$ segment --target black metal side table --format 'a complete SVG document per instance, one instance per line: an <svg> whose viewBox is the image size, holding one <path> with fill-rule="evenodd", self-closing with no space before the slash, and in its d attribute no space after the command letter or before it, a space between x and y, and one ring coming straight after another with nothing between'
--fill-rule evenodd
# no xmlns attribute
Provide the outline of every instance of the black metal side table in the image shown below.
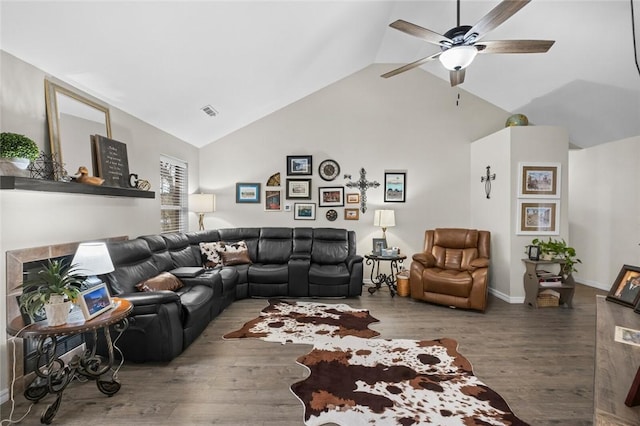
<svg viewBox="0 0 640 426"><path fill-rule="evenodd" d="M396 277L407 255L399 255L385 256L374 254L367 254L364 256L366 260L365 264L371 266L371 281L375 286L368 289L369 293L372 294L379 290L383 284L387 285L390 291L391 296L394 297L397 292ZM380 262L390 262L390 273L380 272Z"/></svg>
<svg viewBox="0 0 640 426"><path fill-rule="evenodd" d="M121 333L128 325L127 316L133 311L133 306L127 299L113 298L114 308L88 321L69 322L60 326L49 326L44 322L25 327L22 317L15 318L7 327L7 333L22 338L32 338L37 339L37 349L38 353L37 366L35 371L36 377L30 385L24 391L25 398L34 402L38 402L48 394L56 394L56 400L46 408L41 417L41 422L45 424L51 424L60 406L63 392L74 377L80 376L95 381L99 391L108 396L112 396L119 391L121 386L117 379L117 370L113 370L114 360L114 348L118 350L111 338L109 326L114 325L115 330ZM81 357L75 356L66 364L56 353L58 337L77 334L86 332L93 332L94 346L86 351ZM108 352L108 358L96 354L97 330L104 330Z"/></svg>

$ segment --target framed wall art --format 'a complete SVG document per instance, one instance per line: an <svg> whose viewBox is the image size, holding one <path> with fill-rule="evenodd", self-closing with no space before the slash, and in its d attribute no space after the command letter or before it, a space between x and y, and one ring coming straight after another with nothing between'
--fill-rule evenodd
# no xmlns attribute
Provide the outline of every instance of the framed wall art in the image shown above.
<svg viewBox="0 0 640 426"><path fill-rule="evenodd" d="M294 220L316 220L316 203L294 203Z"/></svg>
<svg viewBox="0 0 640 426"><path fill-rule="evenodd" d="M519 163L519 172L518 197L523 198L560 198L561 168L561 163Z"/></svg>
<svg viewBox="0 0 640 426"><path fill-rule="evenodd" d="M286 199L311 199L311 179L286 179Z"/></svg>
<svg viewBox="0 0 640 426"><path fill-rule="evenodd" d="M295 156L287 156L287 176L296 175L312 175L312 156L309 155L305 156Z"/></svg>
<svg viewBox="0 0 640 426"><path fill-rule="evenodd" d="M406 202L406 172L389 172L385 171L384 190L384 202Z"/></svg>
<svg viewBox="0 0 640 426"><path fill-rule="evenodd" d="M236 203L260 203L260 193L261 183L236 183Z"/></svg>
<svg viewBox="0 0 640 426"><path fill-rule="evenodd" d="M347 220L359 220L359 209L357 208L345 208L344 211L344 219Z"/></svg>
<svg viewBox="0 0 640 426"><path fill-rule="evenodd" d="M559 200L546 200L542 201L530 200L521 200L518 200L518 213L516 234L523 235L559 235Z"/></svg>
<svg viewBox="0 0 640 426"><path fill-rule="evenodd" d="M265 211L281 211L281 190L265 190Z"/></svg>
<svg viewBox="0 0 640 426"><path fill-rule="evenodd" d="M634 308L640 301L640 267L628 265L623 265L606 298L606 300L610 301L629 307Z"/></svg>
<svg viewBox="0 0 640 426"><path fill-rule="evenodd" d="M348 193L350 194L346 194L346 203L349 204L358 204L360 201L360 194L356 193Z"/></svg>
<svg viewBox="0 0 640 426"><path fill-rule="evenodd" d="M329 207L344 206L344 187L319 187L319 207Z"/></svg>

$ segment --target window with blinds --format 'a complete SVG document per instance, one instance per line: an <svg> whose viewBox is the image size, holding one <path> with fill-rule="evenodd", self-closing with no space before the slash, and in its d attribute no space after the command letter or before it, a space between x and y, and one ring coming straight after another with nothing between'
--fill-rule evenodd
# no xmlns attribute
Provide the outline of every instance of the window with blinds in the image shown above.
<svg viewBox="0 0 640 426"><path fill-rule="evenodd" d="M188 175L186 162L169 157L161 156L160 161L160 189L159 189L161 201L161 233L176 232L185 232L187 221L187 192L188 188L187 183Z"/></svg>

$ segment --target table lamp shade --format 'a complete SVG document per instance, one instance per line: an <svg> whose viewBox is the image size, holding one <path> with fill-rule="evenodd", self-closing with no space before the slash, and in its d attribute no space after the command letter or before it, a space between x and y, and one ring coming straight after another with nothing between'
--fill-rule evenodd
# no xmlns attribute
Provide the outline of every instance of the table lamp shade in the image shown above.
<svg viewBox="0 0 640 426"><path fill-rule="evenodd" d="M90 242L88 243L81 243L78 247L71 264L76 266L77 269L80 274L88 276L94 276L108 273L115 270L105 243L101 242Z"/></svg>
<svg viewBox="0 0 640 426"><path fill-rule="evenodd" d="M395 226L395 214L394 210L375 210L374 215L374 225L385 229L389 227Z"/></svg>
<svg viewBox="0 0 640 426"><path fill-rule="evenodd" d="M215 194L190 194L189 197L189 210L193 212L200 213L206 213L215 212Z"/></svg>

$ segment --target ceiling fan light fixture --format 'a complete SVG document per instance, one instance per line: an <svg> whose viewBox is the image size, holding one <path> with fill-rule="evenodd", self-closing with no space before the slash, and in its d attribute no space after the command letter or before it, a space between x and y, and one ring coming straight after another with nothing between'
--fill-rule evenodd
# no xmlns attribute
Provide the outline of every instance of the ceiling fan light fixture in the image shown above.
<svg viewBox="0 0 640 426"><path fill-rule="evenodd" d="M465 45L466 46L458 46L447 49L440 54L439 59L443 66L447 69L453 71L464 69L471 64L478 52L476 48L477 47Z"/></svg>

